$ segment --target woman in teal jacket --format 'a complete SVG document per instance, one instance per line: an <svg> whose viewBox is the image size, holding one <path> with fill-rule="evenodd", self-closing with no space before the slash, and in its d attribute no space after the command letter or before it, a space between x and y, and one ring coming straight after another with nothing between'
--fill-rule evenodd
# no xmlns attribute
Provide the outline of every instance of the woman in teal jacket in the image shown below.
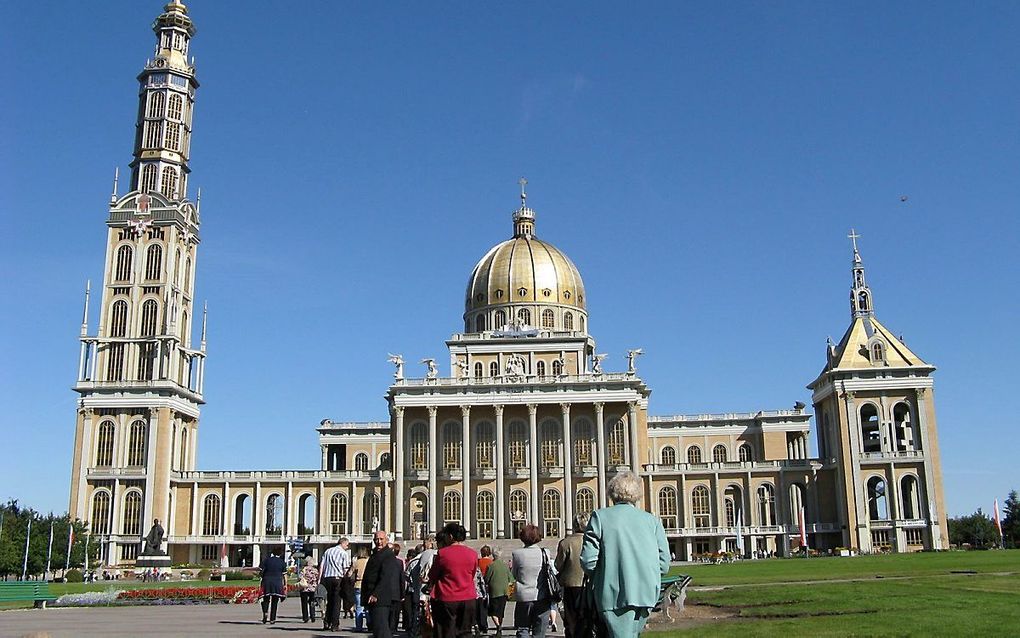
<svg viewBox="0 0 1020 638"><path fill-rule="evenodd" d="M643 481L631 471L621 471L609 482L607 492L614 505L593 512L584 536L580 558L582 567L592 580L595 606L610 635L616 637L637 636L643 631L651 609L658 602L662 575L667 573L670 563L668 544L662 524L655 516L635 506L643 493ZM658 551L650 551L655 546Z"/></svg>

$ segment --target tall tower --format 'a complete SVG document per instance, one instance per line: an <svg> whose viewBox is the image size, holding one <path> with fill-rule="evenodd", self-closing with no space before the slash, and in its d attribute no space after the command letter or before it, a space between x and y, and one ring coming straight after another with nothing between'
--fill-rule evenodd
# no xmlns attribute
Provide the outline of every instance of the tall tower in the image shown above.
<svg viewBox="0 0 1020 638"><path fill-rule="evenodd" d="M139 103L129 193L118 195L116 176L109 206L107 248L97 331L90 335L88 326L90 289L86 288L78 378L74 389L80 396L76 427L69 510L71 515L89 522L93 536L104 542L104 560L109 564L133 561L142 536L156 517L169 529L171 473L194 469L205 360L205 316L199 348L192 347L195 266L199 241L199 204L187 201L188 164L193 106L197 84L194 65L186 56L195 29L181 1L171 0L152 25L156 36L155 54L139 75Z"/></svg>
<svg viewBox="0 0 1020 638"><path fill-rule="evenodd" d="M844 546L861 551L907 551L948 548L948 543L932 379L935 367L922 360L876 318L873 297L865 276L865 269L857 244L858 235L851 230L852 250L850 305L852 323L838 344L828 343L824 371L807 387L812 390L820 457L835 466L833 515L842 525Z"/></svg>

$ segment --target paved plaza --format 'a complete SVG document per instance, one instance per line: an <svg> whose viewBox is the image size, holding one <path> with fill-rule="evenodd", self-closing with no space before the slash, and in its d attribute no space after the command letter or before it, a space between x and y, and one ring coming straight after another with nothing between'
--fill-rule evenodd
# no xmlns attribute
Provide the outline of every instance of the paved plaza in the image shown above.
<svg viewBox="0 0 1020 638"><path fill-rule="evenodd" d="M367 633L352 632L353 620L341 620L341 629L338 633L321 631L321 621L306 624L301 621L299 600L291 598L281 605L276 625L261 624L261 608L258 604L238 605L185 605L54 608L43 610L32 609L0 611L0 638L30 636L31 638L85 636L224 636L355 636L368 637ZM506 627L512 624L513 603L507 606Z"/></svg>

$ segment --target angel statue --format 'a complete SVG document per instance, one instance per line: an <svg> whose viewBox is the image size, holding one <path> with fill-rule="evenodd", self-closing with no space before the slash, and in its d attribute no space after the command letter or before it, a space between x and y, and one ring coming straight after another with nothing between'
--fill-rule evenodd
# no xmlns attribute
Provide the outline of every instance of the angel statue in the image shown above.
<svg viewBox="0 0 1020 638"><path fill-rule="evenodd" d="M592 374L597 375L603 375L602 366L602 361L608 356L607 352L602 354L593 354L592 369Z"/></svg>
<svg viewBox="0 0 1020 638"><path fill-rule="evenodd" d="M403 371L404 361L401 354L388 354L388 361L395 365L394 379L399 381L403 379Z"/></svg>
<svg viewBox="0 0 1020 638"><path fill-rule="evenodd" d="M437 378L438 374L438 370L436 366L435 360L431 358L425 358L420 361L420 363L425 364L427 368L426 379L433 379Z"/></svg>
<svg viewBox="0 0 1020 638"><path fill-rule="evenodd" d="M467 361L458 359L454 362L460 371L460 378L464 379L468 378L469 374L469 365Z"/></svg>
<svg viewBox="0 0 1020 638"><path fill-rule="evenodd" d="M632 349L627 351L628 367L628 373L632 374L636 372L636 358L643 354L643 350L639 348L637 349Z"/></svg>

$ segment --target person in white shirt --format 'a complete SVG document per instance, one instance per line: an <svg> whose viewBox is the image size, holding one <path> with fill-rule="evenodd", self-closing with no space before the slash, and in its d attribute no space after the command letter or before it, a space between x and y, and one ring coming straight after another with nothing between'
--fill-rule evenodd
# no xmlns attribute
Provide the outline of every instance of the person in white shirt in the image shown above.
<svg viewBox="0 0 1020 638"><path fill-rule="evenodd" d="M323 630L335 630L339 628L341 581L350 571L352 561L349 549L349 540L345 537L341 537L335 545L327 549L323 554L319 567L321 582L327 591L327 598L326 613L323 619Z"/></svg>

